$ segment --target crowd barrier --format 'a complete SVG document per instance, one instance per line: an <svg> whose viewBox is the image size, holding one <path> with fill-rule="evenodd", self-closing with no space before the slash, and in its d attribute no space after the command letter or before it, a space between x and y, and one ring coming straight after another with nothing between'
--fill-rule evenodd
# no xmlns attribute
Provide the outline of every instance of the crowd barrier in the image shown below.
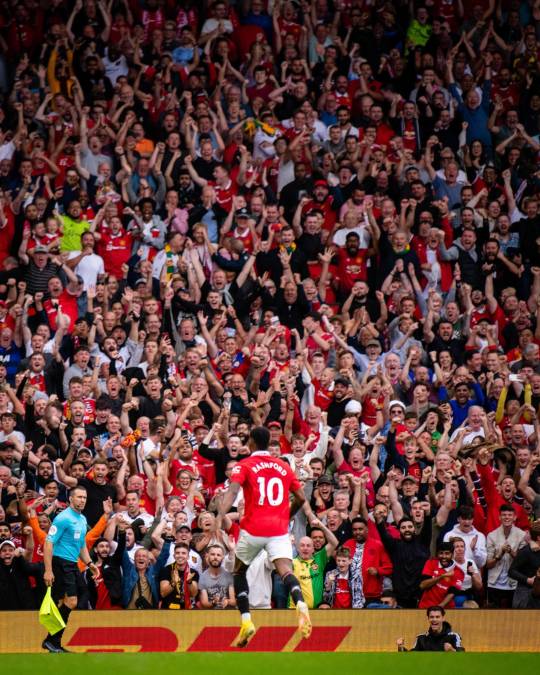
<svg viewBox="0 0 540 675"><path fill-rule="evenodd" d="M238 614L234 611L134 611L79 611L72 613L63 642L68 649L77 652L166 652L237 651L230 646L238 630ZM277 652L327 651L348 652L390 652L396 650L396 638L404 636L408 647L412 646L415 636L427 629L426 612L418 610L400 610L312 611L313 633L309 639L302 640L296 630L296 613L288 610L261 611L253 612L257 631L246 651ZM531 610L498 611L463 610L447 612L447 619L461 636L467 652L530 652L540 650L540 612ZM38 612L0 612L0 653L40 653L44 630L38 622Z"/></svg>

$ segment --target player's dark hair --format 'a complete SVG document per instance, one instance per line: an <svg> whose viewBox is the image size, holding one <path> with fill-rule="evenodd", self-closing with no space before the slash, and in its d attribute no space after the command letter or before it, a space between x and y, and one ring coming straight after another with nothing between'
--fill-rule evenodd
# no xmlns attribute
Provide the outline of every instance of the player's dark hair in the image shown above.
<svg viewBox="0 0 540 675"><path fill-rule="evenodd" d="M427 608L426 613L427 617L432 612L440 612L444 617L445 613L445 609L442 606L436 605L434 605Z"/></svg>
<svg viewBox="0 0 540 675"><path fill-rule="evenodd" d="M266 450L268 446L270 439L270 431L265 427L259 426L253 428L250 433L250 440L254 443L256 450Z"/></svg>

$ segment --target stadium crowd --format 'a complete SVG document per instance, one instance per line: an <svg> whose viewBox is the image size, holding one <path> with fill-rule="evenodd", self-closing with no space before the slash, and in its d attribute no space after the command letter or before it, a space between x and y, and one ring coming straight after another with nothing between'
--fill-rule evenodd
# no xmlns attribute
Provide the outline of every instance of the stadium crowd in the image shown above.
<svg viewBox="0 0 540 675"><path fill-rule="evenodd" d="M310 608L540 607L540 43L539 0L370 0L75 0L3 0L0 22L0 610L37 609L43 597L43 544L75 485L86 487L87 544L96 568L79 572L79 609L222 609L236 606L231 571L243 505L241 495L225 518L217 513L233 467L247 455L251 427L263 425L270 431L269 452L290 462L309 499L290 525L296 556L292 565ZM292 602L264 552L249 567L250 606L287 608Z"/></svg>

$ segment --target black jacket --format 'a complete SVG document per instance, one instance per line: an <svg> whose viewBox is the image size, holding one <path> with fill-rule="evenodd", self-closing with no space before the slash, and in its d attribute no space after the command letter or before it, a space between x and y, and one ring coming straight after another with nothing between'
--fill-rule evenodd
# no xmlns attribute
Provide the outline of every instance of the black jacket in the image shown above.
<svg viewBox="0 0 540 675"><path fill-rule="evenodd" d="M460 635L452 631L450 623L444 621L441 633L435 633L430 629L425 633L418 635L415 643L410 651L445 651L444 644L449 642L456 651L466 651L462 645Z"/></svg>
<svg viewBox="0 0 540 675"><path fill-rule="evenodd" d="M41 577L43 573L43 566L39 563L32 563L28 562L22 557L15 557L10 566L0 563L0 610L4 611L25 610L36 609L33 591L30 584L29 577L33 576L37 578Z"/></svg>
<svg viewBox="0 0 540 675"><path fill-rule="evenodd" d="M409 606L418 600L420 593L419 587L422 576L422 572L425 562L430 558L431 518L426 518L421 532L408 541L401 538L395 539L388 534L384 523L377 524L377 528L384 546L393 563L392 584L401 605Z"/></svg>
<svg viewBox="0 0 540 675"><path fill-rule="evenodd" d="M118 545L114 554L110 556L102 562L101 573L103 577L103 581L109 593L111 604L120 606L122 601L122 574L121 567L123 555L126 544L126 538L125 531L118 530L117 539ZM97 589L92 574L87 570L86 577L90 601L93 608L95 608L97 600Z"/></svg>

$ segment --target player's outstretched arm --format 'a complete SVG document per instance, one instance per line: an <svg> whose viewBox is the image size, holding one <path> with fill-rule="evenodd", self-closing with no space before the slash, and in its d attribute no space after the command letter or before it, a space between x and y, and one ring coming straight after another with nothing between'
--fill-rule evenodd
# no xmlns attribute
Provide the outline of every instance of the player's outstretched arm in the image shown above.
<svg viewBox="0 0 540 675"><path fill-rule="evenodd" d="M241 487L239 483L232 482L223 497L219 504L219 512L220 516L225 517L229 512L239 492Z"/></svg>
<svg viewBox="0 0 540 675"><path fill-rule="evenodd" d="M301 508L306 501L305 494L303 488L300 488L296 490L291 490L291 494L293 495L293 500L290 506L290 518L292 519L300 508Z"/></svg>

